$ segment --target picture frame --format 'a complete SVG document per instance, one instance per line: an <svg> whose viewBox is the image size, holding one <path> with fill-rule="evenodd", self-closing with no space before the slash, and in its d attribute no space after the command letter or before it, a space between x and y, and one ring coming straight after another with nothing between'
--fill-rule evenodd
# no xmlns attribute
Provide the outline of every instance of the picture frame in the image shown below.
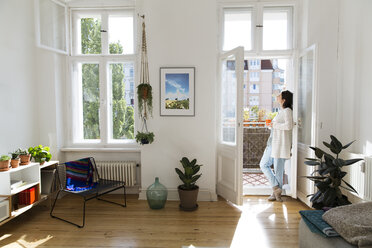
<svg viewBox="0 0 372 248"><path fill-rule="evenodd" d="M160 116L195 116L195 67L160 67Z"/></svg>

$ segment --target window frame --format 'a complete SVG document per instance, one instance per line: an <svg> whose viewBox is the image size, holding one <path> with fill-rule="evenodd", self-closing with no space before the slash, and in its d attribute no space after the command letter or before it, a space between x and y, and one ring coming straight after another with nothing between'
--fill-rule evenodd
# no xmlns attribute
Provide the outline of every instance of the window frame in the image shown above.
<svg viewBox="0 0 372 248"><path fill-rule="evenodd" d="M124 147L131 148L139 148L134 139L127 139L123 140L117 139L113 139L110 131L112 131L112 104L111 80L109 77L109 65L112 63L121 63L132 62L134 67L133 82L134 80L134 133L137 132L138 115L137 114L137 103L135 95L135 89L138 84L138 69L139 63L137 42L138 30L138 21L134 7L116 8L70 8L70 38L71 55L67 58L68 70L68 77L70 82L67 86L67 99L70 99L68 109L68 115L70 122L68 125L68 140L67 142L69 147L100 148L120 148ZM75 39L77 30L76 15L83 13L85 16L91 14L96 15L102 13L108 21L108 16L112 13L121 13L121 11L129 13L133 13L133 54L109 54L109 41L108 32L106 33L106 40L102 37L101 43L102 47L102 54L81 54L77 53L77 48L76 43L78 39ZM100 103L99 114L100 140L81 139L81 131L78 130L81 123L78 122L82 109L75 108L81 103L82 97L79 87L81 86L81 81L78 77L77 63L99 63L99 69ZM108 23L101 25L101 29L105 27ZM103 49L104 45L108 49ZM101 22L104 22L102 17Z"/></svg>

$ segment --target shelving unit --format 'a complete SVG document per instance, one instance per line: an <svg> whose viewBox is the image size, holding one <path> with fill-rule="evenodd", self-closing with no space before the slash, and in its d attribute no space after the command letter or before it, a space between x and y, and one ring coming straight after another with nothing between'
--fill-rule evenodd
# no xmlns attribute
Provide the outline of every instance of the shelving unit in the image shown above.
<svg viewBox="0 0 372 248"><path fill-rule="evenodd" d="M27 165L21 166L17 168L13 168L8 171L0 172L0 197L5 197L9 199L9 209L11 210L10 217L0 222L0 226L6 223L12 219L22 214L30 209L34 206L47 199L49 195L41 195L41 169L54 165L58 164L58 161L50 161L41 165L38 163L31 163ZM13 208L12 198L21 192L27 189L31 188L36 186L36 195L35 202L29 205L19 205L17 210ZM23 181L25 184L21 186L11 190L11 181L13 180Z"/></svg>

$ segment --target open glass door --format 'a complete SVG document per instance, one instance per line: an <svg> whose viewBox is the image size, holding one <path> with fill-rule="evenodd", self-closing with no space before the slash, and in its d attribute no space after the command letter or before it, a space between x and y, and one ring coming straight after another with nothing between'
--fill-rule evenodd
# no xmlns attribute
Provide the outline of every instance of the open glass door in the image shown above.
<svg viewBox="0 0 372 248"><path fill-rule="evenodd" d="M219 73L218 102L219 110L217 152L217 194L230 201L235 204L242 205L242 190L243 146L242 140L243 138L243 84L244 62L244 47L238 47L230 51L221 54L219 62Z"/></svg>

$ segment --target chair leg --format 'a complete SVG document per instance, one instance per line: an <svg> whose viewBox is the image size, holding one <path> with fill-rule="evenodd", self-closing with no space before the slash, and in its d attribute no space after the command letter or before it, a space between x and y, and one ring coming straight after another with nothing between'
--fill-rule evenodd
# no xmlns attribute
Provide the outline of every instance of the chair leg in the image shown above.
<svg viewBox="0 0 372 248"><path fill-rule="evenodd" d="M53 215L53 211L56 204L56 202L58 198L58 196L61 191L60 189L58 192L55 200L51 211L50 214L51 217L54 218L58 219L65 222L76 226L80 228L83 228L85 225L85 213L86 201L87 201L85 197L83 199L83 216L82 225L79 225L70 221L64 219L57 216Z"/></svg>
<svg viewBox="0 0 372 248"><path fill-rule="evenodd" d="M97 194L99 195L95 198L98 200L104 201L110 203L118 205L124 207L126 207L126 192L125 185L122 186L122 187L124 190L124 204L122 204L108 200L100 198L99 197L103 195L119 189L121 188L117 188L101 194Z"/></svg>

